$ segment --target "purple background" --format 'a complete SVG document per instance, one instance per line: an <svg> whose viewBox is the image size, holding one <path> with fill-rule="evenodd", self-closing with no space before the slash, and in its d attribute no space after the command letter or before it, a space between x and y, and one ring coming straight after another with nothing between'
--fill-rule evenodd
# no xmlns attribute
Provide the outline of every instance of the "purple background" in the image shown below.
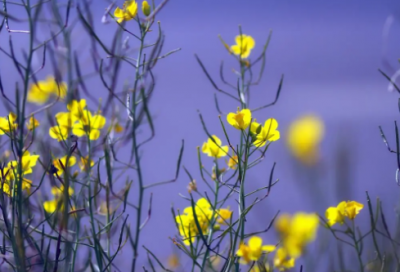
<svg viewBox="0 0 400 272"><path fill-rule="evenodd" d="M250 109L273 101L281 74L286 74L280 99L276 106L255 113L255 117L260 121L272 117L278 120L282 139L272 145L264 162L250 172L248 178L249 189L266 185L273 162L277 162L275 176L281 180L273 189L270 197L256 208L249 217L249 230L259 230L266 227L276 211L289 212L303 211L324 213L325 209L343 200L352 199L366 204L365 191L369 191L372 199L381 197L387 217L394 217L393 208L397 204L398 190L395 180L396 158L387 151L380 137L378 126L382 126L394 148L393 120L398 116L396 92L387 92L388 82L376 69L380 68L392 75L397 68L398 48L400 41L397 34L400 29L400 5L394 1L287 1L205 1L171 0L158 16L166 37L164 52L180 47L181 51L160 61L155 73L157 78L156 93L151 105L155 116L156 136L153 142L144 149L143 162L145 179L149 183L173 178L181 139L186 139L183 163L198 182L200 190L204 190L197 167L196 146L201 146L208 136L203 132L198 116L197 109L203 114L210 132L223 137L213 99L214 90L195 61L194 54L198 54L213 77L218 80L219 62L224 59L227 79L235 80L230 70L237 65L216 37L220 33L228 44L232 44L238 32L238 24L242 25L243 33L253 36L256 42L252 57L259 54L271 28L273 33L267 56L265 75L259 86L253 88ZM176 233L170 210L171 204L182 209L188 205L177 193L188 195L186 188L189 180L183 171L176 183L152 189L154 194L151 220L142 233L141 242L164 260L171 254L173 246L168 237L173 237ZM295 163L285 145L287 127L295 118L306 113L315 113L324 120L326 128L321 148L322 160L315 169L307 169ZM116 27L113 23L103 26L100 21L108 2L96 0L92 11L96 22L95 29L109 45ZM12 64L1 54L0 72L9 95L18 77L14 69L7 68ZM94 96L106 97L106 91L97 78L89 88ZM79 23L74 33L74 43L85 46L86 34ZM219 94L223 113L235 110L238 105ZM394 21L388 36L383 40L383 27L389 15ZM0 34L0 47L8 48L7 33L3 30ZM12 34L19 47L25 47L23 34ZM120 261L130 264L130 252L126 247ZM125 70L120 83L126 78L132 81L133 71ZM20 9L10 9L10 14L25 16ZM367 208L360 215L360 222L367 219ZM269 244L277 241L274 235L267 235ZM210 160L203 155L204 165L211 165ZM39 74L39 78L47 76L48 69ZM82 66L91 67L90 61ZM229 128L231 135L237 131ZM134 223L133 213L129 219ZM132 178L137 182L133 171ZM147 206L148 194L145 200Z"/></svg>

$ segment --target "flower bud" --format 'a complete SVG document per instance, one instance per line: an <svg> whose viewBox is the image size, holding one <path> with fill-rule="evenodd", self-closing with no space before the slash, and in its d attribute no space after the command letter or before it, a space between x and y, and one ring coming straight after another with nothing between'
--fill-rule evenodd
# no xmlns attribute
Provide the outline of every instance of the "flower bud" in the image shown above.
<svg viewBox="0 0 400 272"><path fill-rule="evenodd" d="M149 16L151 12L151 8L147 1L143 1L142 4L142 11L145 16Z"/></svg>

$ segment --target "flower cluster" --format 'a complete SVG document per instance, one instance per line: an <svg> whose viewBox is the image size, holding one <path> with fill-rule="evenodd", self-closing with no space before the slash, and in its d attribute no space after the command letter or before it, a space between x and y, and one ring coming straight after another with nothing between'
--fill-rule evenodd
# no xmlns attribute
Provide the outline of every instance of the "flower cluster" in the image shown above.
<svg viewBox="0 0 400 272"><path fill-rule="evenodd" d="M319 217L315 214L309 214L300 212L292 216L288 214L281 215L277 220L275 226L281 238L281 247L277 251L274 261L275 266L282 270L293 267L296 259L301 256L307 244L314 241L319 224Z"/></svg>
<svg viewBox="0 0 400 272"><path fill-rule="evenodd" d="M61 112L57 113L55 117L57 122L57 126L50 127L49 133L51 137L60 141L65 141L71 132L79 137L86 136L91 140L97 140L100 135L100 131L104 126L106 122L106 118L100 114L93 115L90 111L86 109L86 101L87 100L83 99L79 101L73 100L71 103L67 105L68 112Z"/></svg>
<svg viewBox="0 0 400 272"><path fill-rule="evenodd" d="M45 80L36 82L35 84L31 84L29 91L27 95L27 101L32 103L39 104L43 104L48 101L50 97L54 96L62 99L66 96L67 90L67 84L64 82L57 82L53 76L48 76Z"/></svg>
<svg viewBox="0 0 400 272"><path fill-rule="evenodd" d="M21 158L20 162L16 160L9 162L6 166L1 169L1 177L0 175L1 184L3 184L3 189L2 187L3 192L10 196L13 196L12 187L16 188L16 182L19 176L18 173L18 168L21 167L22 176L20 177L22 180L22 186L21 188L29 193L32 183L32 181L26 178L25 179L25 175L33 173L33 167L35 167L38 159L39 159L39 155L31 155L27 149L23 154ZM21 166L20 164L21 161Z"/></svg>
<svg viewBox="0 0 400 272"><path fill-rule="evenodd" d="M200 198L196 203L194 207L190 206L184 209L183 213L176 216L175 220L179 228L179 234L183 237L183 241L185 245L189 245L194 242L196 237L200 234L207 235L209 229L212 224L215 229L221 228L219 224L225 224L230 218L233 212L228 209L222 209L214 210L208 200L204 198ZM213 223L216 218L217 223L213 224ZM198 227L196 221L197 217Z"/></svg>
<svg viewBox="0 0 400 272"><path fill-rule="evenodd" d="M363 209L364 205L355 201L342 201L335 207L329 207L326 211L325 215L328 220L328 226L332 226L337 223L342 224L344 223L345 219L345 217L350 218L348 219L353 220L359 212Z"/></svg>
<svg viewBox="0 0 400 272"><path fill-rule="evenodd" d="M272 252L276 249L276 245L263 245L263 239L257 236L252 236L248 241L247 245L243 242L242 241L236 253L237 256L241 257L239 261L240 263L244 264L248 264L253 261L257 261L261 256L263 252L268 253Z"/></svg>

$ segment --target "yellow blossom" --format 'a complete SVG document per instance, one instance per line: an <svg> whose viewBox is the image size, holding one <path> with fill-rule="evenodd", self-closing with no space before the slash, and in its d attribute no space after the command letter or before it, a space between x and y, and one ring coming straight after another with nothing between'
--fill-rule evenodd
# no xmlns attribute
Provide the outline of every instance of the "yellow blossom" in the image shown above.
<svg viewBox="0 0 400 272"><path fill-rule="evenodd" d="M252 37L248 35L242 34L235 37L236 44L231 46L231 49L235 55L239 55L242 59L246 58L249 56L251 51L254 47L255 46L255 42L253 38Z"/></svg>
<svg viewBox="0 0 400 272"><path fill-rule="evenodd" d="M118 7L116 8L114 12L114 16L117 18L117 22L120 23L124 21L128 21L134 19L137 13L137 4L135 0L131 0L129 1L125 1L123 5L123 8L121 9Z"/></svg>
<svg viewBox="0 0 400 272"><path fill-rule="evenodd" d="M276 221L275 226L280 235L282 239L282 247L287 251L288 255L295 258L299 257L302 253L305 246L309 243L315 240L316 235L319 224L319 217L315 214L309 214L300 212L291 217L289 214L282 214Z"/></svg>
<svg viewBox="0 0 400 272"><path fill-rule="evenodd" d="M237 256L241 257L240 261L239 262L243 264L247 264L253 261L257 261L261 256L263 252L269 253L275 250L275 245L263 245L262 242L262 238L261 238L257 236L252 236L249 240L247 245L242 241L236 253Z"/></svg>
<svg viewBox="0 0 400 272"><path fill-rule="evenodd" d="M149 16L151 12L151 8L147 1L143 1L142 4L142 11L145 16Z"/></svg>
<svg viewBox="0 0 400 272"><path fill-rule="evenodd" d="M229 221L232 215L232 211L228 209L230 208L229 207L226 209L219 209L218 212L219 217L217 219L217 223L224 225L226 225Z"/></svg>
<svg viewBox="0 0 400 272"><path fill-rule="evenodd" d="M217 136L213 135L212 134L212 139L213 137L214 141L210 138L209 137L208 141L203 144L202 148L202 152L206 154L211 157L218 158L226 156L228 154L229 148L228 146L221 146L221 141Z"/></svg>
<svg viewBox="0 0 400 272"><path fill-rule="evenodd" d="M21 158L21 162L22 174L28 174L32 173L32 168L36 165L38 158L39 160L39 155L31 155L29 151L27 150L26 150ZM10 161L8 164L8 168L10 169L9 173L14 179L13 174L16 170L17 172L17 166L18 168L19 161L15 160L14 161ZM13 169L15 170L13 172L12 168Z"/></svg>
<svg viewBox="0 0 400 272"><path fill-rule="evenodd" d="M123 132L124 128L119 124L121 123L116 122L118 123L115 123L114 127L114 131L117 133L119 133Z"/></svg>
<svg viewBox="0 0 400 272"><path fill-rule="evenodd" d="M35 84L31 84L27 97L27 101L38 104L42 104L48 101L51 96L57 96L62 99L66 96L67 90L67 85L65 82L57 83L53 76L49 76L43 81L39 81Z"/></svg>
<svg viewBox="0 0 400 272"><path fill-rule="evenodd" d="M90 159L90 164L89 161L89 156L85 156L87 157L82 157L80 158L80 162L78 162L79 166L79 168L80 168L82 172L90 170L90 168L94 166L94 161Z"/></svg>
<svg viewBox="0 0 400 272"><path fill-rule="evenodd" d="M59 203L60 202L56 199L52 199L54 200L45 201L43 204L43 207L46 212L49 213L54 213L56 210Z"/></svg>
<svg viewBox="0 0 400 272"><path fill-rule="evenodd" d="M84 114L84 111L87 105L85 99L81 99L80 101L74 100L71 101L67 106L67 108L70 114L72 114L71 120L75 121L82 118Z"/></svg>
<svg viewBox="0 0 400 272"><path fill-rule="evenodd" d="M314 115L306 115L294 121L289 127L287 135L287 144L289 149L295 158L299 160L303 163L309 165L313 165L318 161L319 157L319 146L324 134L324 125L321 119Z"/></svg>
<svg viewBox="0 0 400 272"><path fill-rule="evenodd" d="M82 117L73 125L73 132L76 136L80 137L88 135L89 139L92 140L96 140L98 139L100 135L100 131L104 126L106 122L106 118L100 114L92 115L90 111L84 109Z"/></svg>
<svg viewBox="0 0 400 272"><path fill-rule="evenodd" d="M39 121L35 118L33 117L35 116L31 116L28 121L26 125L28 129L29 130L31 131L35 129L40 125Z"/></svg>
<svg viewBox="0 0 400 272"><path fill-rule="evenodd" d="M233 155L232 158L231 156L227 162L228 167L231 169L235 170L237 167L238 161L238 157L237 155Z"/></svg>
<svg viewBox="0 0 400 272"><path fill-rule="evenodd" d="M254 122L254 127L252 124L252 129L251 127L250 131L257 131L254 135L255 136L255 140L253 143L256 147L260 147L264 146L267 142L271 142L276 141L280 139L280 132L277 130L278 126L278 122L273 118L269 118L271 119L266 120L264 124L265 125L261 127L261 131L260 126L258 123ZM259 133L257 133L258 129L259 131L260 130Z"/></svg>
<svg viewBox="0 0 400 272"><path fill-rule="evenodd" d="M328 220L328 226L332 226L337 223L342 224L344 223L345 217L347 217L352 220L353 220L363 207L364 205L355 201L343 201L339 203L337 207L330 207L326 210L325 215Z"/></svg>
<svg viewBox="0 0 400 272"><path fill-rule="evenodd" d="M53 138L58 140L59 141L65 141L68 137L72 130L73 124L76 122L77 118L75 115L70 112L60 112L55 115L57 125L50 128L49 131L49 135Z"/></svg>
<svg viewBox="0 0 400 272"><path fill-rule="evenodd" d="M57 175L60 176L64 173L64 169L65 169L74 165L75 165L76 161L76 159L74 156L70 156L69 159L67 155L61 158L53 160L53 164L57 169ZM67 163L67 157L68 159L68 166ZM56 175L55 173L54 175Z"/></svg>
<svg viewBox="0 0 400 272"><path fill-rule="evenodd" d="M245 130L250 125L251 119L251 111L248 109L243 109L239 111L239 108L237 112L238 113L232 113L232 112L227 115L227 122L235 128L241 130Z"/></svg>
<svg viewBox="0 0 400 272"><path fill-rule="evenodd" d="M13 113L8 113L10 114L6 117L0 117L0 135L2 135L11 131L14 131L18 126L18 124L14 122L17 120L17 116Z"/></svg>
<svg viewBox="0 0 400 272"><path fill-rule="evenodd" d="M294 258L289 256L288 252L283 248L278 248L274 257L274 266L281 271L283 271L287 269L293 268L295 264L295 260Z"/></svg>
<svg viewBox="0 0 400 272"><path fill-rule="evenodd" d="M59 197L62 196L62 195L64 191L64 185L61 184L60 187L54 186L51 188L51 192L55 197ZM68 191L69 196L73 196L72 195L74 192L73 188L69 186Z"/></svg>
<svg viewBox="0 0 400 272"><path fill-rule="evenodd" d="M168 258L168 267L171 269L176 269L180 264L180 260L178 255L174 253L175 254L170 255Z"/></svg>

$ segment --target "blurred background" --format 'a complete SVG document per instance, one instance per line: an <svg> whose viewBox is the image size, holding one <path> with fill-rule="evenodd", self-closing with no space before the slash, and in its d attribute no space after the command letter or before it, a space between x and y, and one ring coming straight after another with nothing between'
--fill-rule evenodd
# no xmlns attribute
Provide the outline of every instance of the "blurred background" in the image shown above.
<svg viewBox="0 0 400 272"><path fill-rule="evenodd" d="M391 76L400 68L398 64L400 41L400 1L382 1L353 0L319 1L315 0L293 1L285 0L277 1L255 0L247 1L207 0L203 1L171 0L157 16L166 37L164 52L180 47L181 51L162 60L154 71L157 80L156 91L151 102L156 130L155 140L143 150L144 178L150 183L173 178L181 139L185 139L184 165L197 181L200 192L207 189L201 181L198 166L196 148L207 140L198 116L198 110L202 113L210 133L223 136L214 102L215 91L195 60L194 54L198 55L219 86L223 86L219 78L219 61L224 60L225 78L235 84L235 76L231 71L238 66L218 39L219 33L229 45L233 44L240 23L244 34L253 36L257 44L251 55L256 56L261 52L270 30L274 30L268 51L265 74L260 83L251 90L250 109L273 102L281 75L285 77L278 104L253 114L261 122L272 117L278 120L281 139L271 145L265 160L248 174L249 191L267 185L272 163L277 162L274 177L280 180L266 200L252 211L248 218L248 231L264 230L277 211L292 213L299 211L324 213L329 206L335 206L342 200L354 200L366 204L366 190L374 201L378 197L383 200L383 206L387 220L394 228L395 209L398 204L400 190L395 181L396 157L388 152L381 138L378 126L382 126L391 145L394 149L394 123L399 113L397 105L398 92L388 90L389 83L378 71L378 67ZM143 232L141 243L145 245L165 262L175 251L170 238L177 234L170 210L172 206L182 209L189 204L177 194L188 195L187 186L190 180L183 171L175 183L153 189L152 217ZM316 149L319 155L315 163L306 163L292 155L287 143L290 123L308 114L317 115L323 124L323 135ZM92 4L95 29L106 44L111 44L116 25L112 22L102 26L101 19L110 1L98 0ZM14 85L18 78L15 70L9 68L13 63L1 55L0 70L5 88L12 94ZM78 23L74 30L74 45L89 51L83 27ZM239 104L217 93L222 113L234 112ZM107 93L98 78L90 81L90 93L96 97L106 97ZM319 271L332 271L328 258L314 259ZM362 230L368 230L368 210L366 205L358 218ZM87 53L82 53L81 64L89 70L93 66ZM277 243L276 233L272 230L263 236L267 243ZM324 248L336 253L336 242L329 245L314 244L311 248ZM121 84L132 76L133 71L128 69L121 72ZM21 49L25 46L23 34L12 34ZM123 250L120 261L130 265L130 252ZM0 46L8 48L7 34L1 33ZM37 76L43 80L51 70L49 66ZM204 165L211 165L211 160L203 156ZM21 10L13 7L11 14L18 15ZM232 199L232 208L237 219L236 207ZM320 229L320 235L329 237L325 230ZM131 49L135 55L135 45L132 38ZM6 115L6 110L0 109L1 116ZM228 133L237 133L234 129L228 128ZM72 17L76 19L76 12L73 8ZM42 57L37 56L38 67ZM101 57L105 57L105 53L99 50ZM349 261L356 256L349 254ZM43 28L43 36L48 34ZM121 6L123 1L116 1Z"/></svg>

